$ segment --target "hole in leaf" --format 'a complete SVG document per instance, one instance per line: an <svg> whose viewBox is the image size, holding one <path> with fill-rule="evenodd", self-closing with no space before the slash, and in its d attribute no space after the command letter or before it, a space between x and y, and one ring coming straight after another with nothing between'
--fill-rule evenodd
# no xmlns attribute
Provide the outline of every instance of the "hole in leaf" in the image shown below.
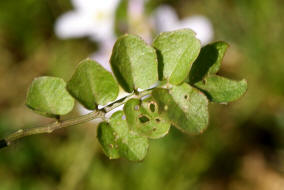
<svg viewBox="0 0 284 190"><path fill-rule="evenodd" d="M156 105L154 103L151 103L150 102L149 107L151 111L151 112L155 112L156 108Z"/></svg>
<svg viewBox="0 0 284 190"><path fill-rule="evenodd" d="M142 114L139 118L139 120L141 123L145 123L149 121L149 118L143 115Z"/></svg>
<svg viewBox="0 0 284 190"><path fill-rule="evenodd" d="M124 114L122 117L122 120L125 120L126 118L126 116Z"/></svg>
<svg viewBox="0 0 284 190"><path fill-rule="evenodd" d="M156 122L160 123L159 122L161 121L160 118L156 118L156 120L155 118Z"/></svg>
<svg viewBox="0 0 284 190"><path fill-rule="evenodd" d="M185 95L184 98L185 99L187 100L188 99L188 95Z"/></svg>

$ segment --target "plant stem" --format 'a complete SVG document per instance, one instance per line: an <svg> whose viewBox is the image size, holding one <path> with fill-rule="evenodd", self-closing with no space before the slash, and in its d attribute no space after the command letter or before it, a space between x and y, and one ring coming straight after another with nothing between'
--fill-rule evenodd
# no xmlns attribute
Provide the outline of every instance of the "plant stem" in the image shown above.
<svg viewBox="0 0 284 190"><path fill-rule="evenodd" d="M24 137L39 134L47 134L59 129L84 123L98 118L105 119L105 114L114 109L122 105L128 101L130 99L136 97L136 98L140 98L146 95L150 94L152 89L148 89L139 93L138 95L133 93L110 104L100 109L94 111L88 114L80 116L75 118L69 119L62 121L58 121L58 120L52 123L50 123L44 126L31 128L21 129L20 129L4 138L4 139L0 140L0 149L9 146L15 141Z"/></svg>

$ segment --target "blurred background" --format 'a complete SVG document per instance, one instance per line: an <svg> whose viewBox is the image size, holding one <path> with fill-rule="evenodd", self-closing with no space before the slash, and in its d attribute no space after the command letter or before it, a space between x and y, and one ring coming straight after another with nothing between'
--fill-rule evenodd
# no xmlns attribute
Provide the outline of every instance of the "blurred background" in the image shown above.
<svg viewBox="0 0 284 190"><path fill-rule="evenodd" d="M137 190L161 189L178 190L280 190L284 189L284 49L283 27L284 9L283 1L278 0L123 0L0 0L0 137L3 137L19 128L27 128L42 125L52 121L34 113L25 107L25 95L29 85L35 77L43 75L57 76L68 80L81 60L90 57L99 61L104 67L109 69L108 61L112 46L117 36L127 32L141 35L149 43L159 32L186 27L194 29L203 45L218 40L227 41L230 45L223 62L220 74L235 79L247 78L249 86L248 93L238 101L226 105L210 104L210 125L202 135L188 136L173 128L167 136L161 139L151 141L148 155L143 162L135 163L123 159L110 160L104 155L96 138L96 124L91 122L86 124L56 131L52 134L33 136L22 139L10 147L0 150L0 190L83 190L87 189L112 190L122 189ZM67 118L86 112L82 107L78 106Z"/></svg>

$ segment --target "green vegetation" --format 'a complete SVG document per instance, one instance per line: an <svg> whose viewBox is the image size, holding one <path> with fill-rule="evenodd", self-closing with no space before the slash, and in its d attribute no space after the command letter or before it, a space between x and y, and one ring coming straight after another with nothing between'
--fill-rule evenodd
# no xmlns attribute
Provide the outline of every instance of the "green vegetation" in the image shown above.
<svg viewBox="0 0 284 190"><path fill-rule="evenodd" d="M111 64L118 82L127 92L134 93L133 96L140 95L140 99L131 99L121 103L126 105L124 112L120 111L113 114L109 120L104 116L108 109L113 110L114 101L118 95L118 86L111 74L95 61L87 60L81 62L65 88L66 84L62 79L51 77L41 77L34 80L27 94L27 106L36 112L49 117L56 117L58 120L52 130L49 125L45 128L20 130L8 136L4 145L10 145L13 141L26 136L43 133L49 133L57 129L85 122L96 118L95 115L104 120L98 127L98 138L107 156L111 159L122 157L135 161L139 161L145 158L148 148L147 137L154 138L162 137L167 134L170 126L172 125L190 134L198 134L204 131L208 124L208 99L202 92L186 83L192 62L195 68L206 67L208 71L202 79L209 83L203 86L197 83L198 87L206 92L214 102L222 102L236 100L246 92L246 82L223 84L230 79L212 81L210 74L214 74L219 70L215 67L220 67L221 61L212 60L213 64L205 58L215 53L216 60L221 60L225 52L216 50L215 45L210 49L206 48L206 53L196 55L200 49L200 44L191 30L184 29L160 34L154 41L155 49L148 45L140 38L134 35L125 35L119 38L114 45L111 57ZM95 111L91 114L87 114L84 118L80 117L60 122L59 117L71 111L74 105L74 100L67 91L87 108ZM159 81L162 85L149 89L153 85L158 83L158 70L165 75L164 81ZM151 102L141 94L138 88L144 88L144 92L152 97ZM204 68L199 68L190 74L197 76L199 70L204 71ZM98 104L102 105L111 104L103 108L98 110ZM157 61L156 50L160 56ZM148 104L148 110L144 107ZM210 68L206 63L212 65Z"/></svg>
<svg viewBox="0 0 284 190"><path fill-rule="evenodd" d="M233 0L225 1L207 0L193 1L171 0L149 0L147 6L147 14L163 3L169 4L178 12L179 18L200 14L208 17L212 22L214 30L214 41L224 40L230 44L223 59L220 71L207 77L207 81L211 80L210 89L214 89L209 96L209 83L199 80L189 84L200 90L209 100L208 108L210 113L209 125L202 135L193 136L185 134L173 126L166 135L166 128L158 134L151 133L152 125L147 125L145 130L136 132L148 137L149 145L148 152L143 162L130 162L126 159L110 160L105 155L97 139L97 123L92 122L60 130L48 135L36 135L20 140L14 146L0 150L0 190L36 190L62 189L66 190L89 189L132 189L143 190L147 189L206 190L245 190L256 189L261 190L272 189L283 182L284 134L283 83L284 79L283 50L283 3L279 0ZM54 34L54 23L59 16L73 8L69 0L58 1L16 0L0 1L0 137L4 137L21 128L34 128L52 122L53 118L46 118L27 109L25 105L27 90L34 78L41 76L54 76L69 81L80 62L97 50L100 44L92 42L87 38L60 40ZM225 105L211 103L215 91L220 92L214 85L221 75L229 83L240 82L243 77L248 80L248 90L245 96L235 102ZM147 110L140 110L152 122L156 115L149 113L146 98L141 106ZM60 116L63 121L68 118L75 118L79 115L76 103L75 108L66 116ZM122 34L127 32L127 27L121 27ZM234 100L238 93L226 101ZM217 98L223 103L223 96ZM164 138L152 140L154 137L161 138L164 134Z"/></svg>

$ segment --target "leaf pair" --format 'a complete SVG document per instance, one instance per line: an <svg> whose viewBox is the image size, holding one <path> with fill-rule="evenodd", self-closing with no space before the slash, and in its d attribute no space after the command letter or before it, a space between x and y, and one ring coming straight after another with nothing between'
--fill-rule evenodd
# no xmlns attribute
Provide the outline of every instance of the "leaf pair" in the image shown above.
<svg viewBox="0 0 284 190"><path fill-rule="evenodd" d="M147 152L149 144L148 143L148 139L129 129L128 125L124 117L126 117L122 111L118 111L112 115L109 122L103 122L99 124L98 131L98 139L106 155L111 159L115 159L121 157L127 158L129 160L135 161L142 160L145 156Z"/></svg>
<svg viewBox="0 0 284 190"><path fill-rule="evenodd" d="M98 63L94 61L88 59L81 62L78 66L70 81L66 84L64 80L59 78L53 77L40 77L34 80L32 84L29 89L27 96L26 105L35 111L45 116L52 117L57 117L69 113L73 108L74 104L74 100L72 96L76 99L87 108L91 110L96 109L97 105L105 105L110 102L115 100L117 98L119 90L119 86L111 74L107 71Z"/></svg>
<svg viewBox="0 0 284 190"><path fill-rule="evenodd" d="M216 42L206 46L202 48L200 53L197 59L193 64L189 74L188 83L198 88L206 94L210 101L218 103L224 103L234 101L238 99L246 92L247 88L247 81L243 79L244 80L238 81L232 80L216 75L220 68L222 60L226 51L228 47L228 44L224 42Z"/></svg>
<svg viewBox="0 0 284 190"><path fill-rule="evenodd" d="M170 123L158 115L157 105L152 98L143 101L134 98L127 101L124 107L124 111L119 111L114 113L109 120L109 122L103 122L99 124L98 131L98 139L106 155L111 159L115 159L121 157L127 158L128 160L137 161L142 160L146 155L149 146L148 142L148 138L156 139L162 137L167 134L171 125Z"/></svg>
<svg viewBox="0 0 284 190"><path fill-rule="evenodd" d="M121 37L117 40L114 46L110 62L111 62L112 69L118 81L125 91L130 92L139 88L144 89L150 88L152 86L158 81L158 76L160 81L165 80L172 84L177 85L183 82L187 77L192 64L199 54L200 48L200 41L195 36L195 34L192 30L186 29L170 32L161 33L153 42L152 46L147 45L140 37L128 34Z"/></svg>

